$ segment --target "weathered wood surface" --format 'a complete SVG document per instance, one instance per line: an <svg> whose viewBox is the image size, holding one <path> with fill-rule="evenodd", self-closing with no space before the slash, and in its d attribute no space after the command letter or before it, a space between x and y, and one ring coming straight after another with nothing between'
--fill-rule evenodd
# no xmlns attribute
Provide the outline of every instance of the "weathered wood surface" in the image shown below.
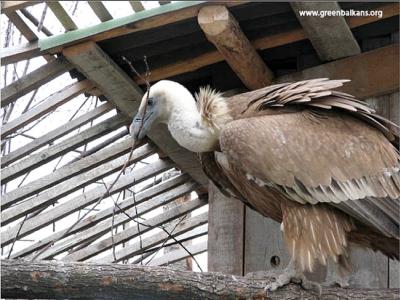
<svg viewBox="0 0 400 300"><path fill-rule="evenodd" d="M144 8L143 4L139 1L129 1L130 4L132 8L135 12L138 12L144 10Z"/></svg>
<svg viewBox="0 0 400 300"><path fill-rule="evenodd" d="M47 4L57 18L65 29L67 31L75 30L78 29L77 25L75 23L65 10L61 4L57 1L48 1Z"/></svg>
<svg viewBox="0 0 400 300"><path fill-rule="evenodd" d="M42 85L64 73L72 69L73 66L62 58L57 58L57 59L38 68L25 76L10 84L5 87L1 91L1 107L3 107L18 99L20 97L38 88Z"/></svg>
<svg viewBox="0 0 400 300"><path fill-rule="evenodd" d="M67 152L93 140L101 136L119 128L125 124L126 120L117 115L106 120L90 128L83 131L78 134L64 140L37 153L35 153L25 158L18 162L7 167L2 170L2 182L5 183L16 178L24 173L37 167Z"/></svg>
<svg viewBox="0 0 400 300"><path fill-rule="evenodd" d="M1 13L7 13L15 11L20 9L25 8L29 6L41 3L43 1L37 0L33 1L2 1L1 4Z"/></svg>
<svg viewBox="0 0 400 300"><path fill-rule="evenodd" d="M33 121L34 121L50 112L54 110L58 107L64 104L70 100L83 93L87 90L93 87L92 83L88 80L84 80L70 85L55 93L46 98L43 103L40 104L24 113L15 119L5 124L1 128L1 137L3 138L15 132Z"/></svg>
<svg viewBox="0 0 400 300"><path fill-rule="evenodd" d="M49 243L60 238L62 236L67 237L73 234L87 229L112 216L114 207L109 208L101 211L96 214L86 218L77 224L71 231L67 233L66 230L62 230L51 235L27 247L20 251L15 253L11 256L12 258L23 257L43 248ZM132 204L132 202L139 204L152 198L157 196L162 193L167 192L171 189L176 187L184 183L189 180L189 175L183 174L169 180L153 186L143 191L137 193L133 202L133 199L128 199L120 203L120 207L123 209L128 209ZM116 214L121 213L117 209ZM64 244L64 240L60 242Z"/></svg>
<svg viewBox="0 0 400 300"><path fill-rule="evenodd" d="M296 81L307 79L327 77L331 79L351 79L351 82L347 83L342 87L337 90L339 90L353 95L360 99L387 94L398 90L399 86L399 69L395 67L399 65L399 44L395 44L384 47L357 55L352 57L342 59L314 67L298 72L277 78L277 83Z"/></svg>
<svg viewBox="0 0 400 300"><path fill-rule="evenodd" d="M168 65L152 69L150 81L158 81L158 80L194 71L201 68L224 60L222 54L217 51L211 51L193 58L181 60ZM263 37L250 41L255 49L260 50L268 49L308 39L304 29L295 29L288 31ZM350 28L354 28L388 18L399 15L399 4L395 3L382 5L382 6L376 8L383 11L383 17L379 19L375 17L348 17L346 20ZM138 84L143 84L143 81L135 76L134 79Z"/></svg>
<svg viewBox="0 0 400 300"><path fill-rule="evenodd" d="M102 50L94 42L89 42L65 49L63 53L69 61L75 65L80 71L98 87L103 91L108 100L114 104L125 116L131 119L136 113L143 95L142 91L132 79ZM166 126L161 126L156 127L148 133L148 137L159 147L161 151L167 155L183 170L191 176L198 182L203 185L207 183L207 179L202 170L197 158L196 154L189 151L181 147L171 136Z"/></svg>
<svg viewBox="0 0 400 300"><path fill-rule="evenodd" d="M30 59L41 55L40 49L39 48L37 42L33 42L29 43L26 43L12 47L2 48L0 52L1 62L1 66L7 65L9 64L18 62L24 60Z"/></svg>
<svg viewBox="0 0 400 300"><path fill-rule="evenodd" d="M106 187L92 189L87 192L51 209L25 221L24 224L20 230L20 223L1 233L1 240L2 246L10 243L15 237L19 230L19 236L22 237L27 235L66 216L87 206L94 203L103 196L107 189ZM120 191L125 188L129 187L152 177L172 167L172 163L167 160L160 160L156 162L136 171L132 174L121 176L119 180L110 191L110 195ZM3 212L2 213L2 223L6 224L11 220L15 220L18 215L20 216L34 211L33 206L37 209L46 204L46 197L45 199L37 197L24 202L23 204L31 204L32 208L26 205L13 207ZM106 181L107 188L111 183L107 182Z"/></svg>
<svg viewBox="0 0 400 300"><path fill-rule="evenodd" d="M92 244L84 248L70 254L63 259L69 261L79 261L86 260L108 249L112 248L112 246L120 244L151 230L155 226L159 226L182 216L208 203L203 199L196 199L180 205L173 209L145 221L140 222L149 226L142 225L130 227L114 235L114 236ZM138 251L131 246L116 252L116 257L118 261L122 260L135 255L130 251ZM110 260L110 262L115 261L112 255L107 257L109 258L102 257L101 260L106 261ZM161 236L163 232L161 232L155 235L162 240ZM169 229L169 233L171 230L171 226L165 226ZM153 244L147 248L154 246ZM142 244L143 248L144 244Z"/></svg>
<svg viewBox="0 0 400 300"><path fill-rule="evenodd" d="M327 12L327 11L336 12L342 10L337 2L291 2L290 4L307 35L322 61L329 61L359 54L361 50L348 25L344 17L340 16L331 17L326 15L323 19L319 16L300 16L299 11L304 11Z"/></svg>
<svg viewBox="0 0 400 300"><path fill-rule="evenodd" d="M248 89L252 90L261 88L271 84L273 77L273 73L266 65L253 46L242 31L238 23L225 6L219 5L207 6L200 9L198 16L198 22L209 41L215 45L226 61Z"/></svg>
<svg viewBox="0 0 400 300"><path fill-rule="evenodd" d="M37 35L24 21L21 17L16 11L14 11L5 14L14 25L28 41L29 42L33 42L38 40L38 36Z"/></svg>
<svg viewBox="0 0 400 300"><path fill-rule="evenodd" d="M101 22L105 22L114 18L112 16L107 9L101 1L88 1L88 4L99 19Z"/></svg>
<svg viewBox="0 0 400 300"><path fill-rule="evenodd" d="M244 215L245 209L243 203L238 200L225 197L218 190L211 182L209 185L209 209L208 216L209 220L208 249L208 270L222 272L226 274L243 275L244 225Z"/></svg>
<svg viewBox="0 0 400 300"><path fill-rule="evenodd" d="M26 185L17 188L3 195L1 201L1 208L3 210L23 199L38 193L44 190L69 179L84 172L92 169L129 152L133 142L131 139L126 139L108 148L103 149L92 155L83 158L73 163L64 166L56 170L50 174L39 178ZM154 153L155 147L148 145L145 147L139 148L134 152L133 157L134 160L145 156L137 154L141 153L148 155ZM76 189L72 186L67 189ZM98 168L97 174L101 174ZM147 151L142 152L145 148Z"/></svg>
<svg viewBox="0 0 400 300"><path fill-rule="evenodd" d="M177 270L166 267L155 267L119 264L89 263L45 261L28 262L23 260L1 260L2 297L32 299L42 298L63 299L82 299L88 295L92 298L101 299L197 299L293 299L385 299L397 299L399 289L357 289L323 288L321 297L294 284L289 285L265 296L264 290L265 284L271 280L251 280L239 276L225 275L221 273L199 273Z"/></svg>
<svg viewBox="0 0 400 300"><path fill-rule="evenodd" d="M131 198L123 201L124 205L125 204L123 209L125 213L122 213L117 207L113 219L114 227L125 224L131 220L127 215L136 218L176 199L192 191L196 188L197 184L193 182L188 182L162 194L154 197L150 200L143 203L137 203L135 199ZM67 251L75 247L88 241L93 241L105 234L110 232L110 222L108 219L107 222L103 222L85 231L79 232L69 239L64 241L58 245L53 246L39 256L38 259L50 259L59 254L65 251ZM112 217L112 210L115 208L110 208L111 212L108 217ZM131 207L135 204L136 202L136 207Z"/></svg>
<svg viewBox="0 0 400 300"><path fill-rule="evenodd" d="M111 103L106 103L102 105L60 126L52 130L40 137L35 138L33 141L9 153L2 157L1 162L1 167L3 168L8 165L42 147L48 144L50 144L57 139L65 135L95 119L110 111L114 108Z"/></svg>

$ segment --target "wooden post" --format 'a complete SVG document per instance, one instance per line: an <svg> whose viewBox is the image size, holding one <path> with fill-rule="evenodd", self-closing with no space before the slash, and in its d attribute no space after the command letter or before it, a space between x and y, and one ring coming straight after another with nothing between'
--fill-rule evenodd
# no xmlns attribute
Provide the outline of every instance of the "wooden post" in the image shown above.
<svg viewBox="0 0 400 300"><path fill-rule="evenodd" d="M208 247L208 271L218 271L226 274L243 275L243 256L244 234L244 215L245 211L244 204L235 199L228 198L221 194L211 182L209 185L209 207L208 220L209 224Z"/></svg>
<svg viewBox="0 0 400 300"><path fill-rule="evenodd" d="M217 6L208 6L204 7L199 11L198 20L199 24L209 41L213 43L219 51L224 57L227 62L249 90L258 89L271 84L273 73L265 64L243 32L234 18L229 12L225 6Z"/></svg>

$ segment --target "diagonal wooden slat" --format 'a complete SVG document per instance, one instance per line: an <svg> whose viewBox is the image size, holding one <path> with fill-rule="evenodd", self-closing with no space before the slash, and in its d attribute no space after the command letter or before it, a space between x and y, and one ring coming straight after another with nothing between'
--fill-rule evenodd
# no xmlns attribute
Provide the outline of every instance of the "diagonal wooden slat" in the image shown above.
<svg viewBox="0 0 400 300"><path fill-rule="evenodd" d="M359 54L361 50L348 25L344 17L340 16L329 17L329 16L323 18L319 16L301 16L299 12L306 12L310 11L317 12L326 12L328 11L335 12L342 10L337 2L291 2L291 5L298 19L322 61L329 61Z"/></svg>
<svg viewBox="0 0 400 300"><path fill-rule="evenodd" d="M136 112L142 98L143 92L111 58L98 46L92 42L87 42L80 45L65 49L63 53L68 60L78 68L81 73L82 73L103 91L108 100L115 104L118 109L128 118L132 118ZM207 184L208 180L203 172L195 154L179 146L171 136L166 126L159 126L150 132L148 136L158 147L176 163L178 167L182 169L198 182L203 185Z"/></svg>
<svg viewBox="0 0 400 300"><path fill-rule="evenodd" d="M110 20L114 18L112 16L107 9L101 1L88 1L88 3L91 8L96 15L100 20L100 21L105 22Z"/></svg>
<svg viewBox="0 0 400 300"><path fill-rule="evenodd" d="M129 1L130 4L132 8L135 12L143 11L144 9L144 8L143 4L139 1Z"/></svg>
<svg viewBox="0 0 400 300"><path fill-rule="evenodd" d="M35 32L33 32L31 28L26 24L17 12L9 12L11 13L6 13L6 15L9 19L16 27L21 33L28 41L29 42L33 42L38 40L38 37Z"/></svg>
<svg viewBox="0 0 400 300"><path fill-rule="evenodd" d="M85 186L109 175L121 168L125 163L127 161L128 155L124 155L112 161L85 172L82 172L75 176L60 183L52 188L47 190L35 197L31 198L8 209L2 211L1 218L1 224L4 225L17 219L22 216L55 203L55 201ZM134 151L132 158L129 162L129 165L141 160L154 153L155 148L149 145L144 145Z"/></svg>
<svg viewBox="0 0 400 300"><path fill-rule="evenodd" d="M25 126L35 120L41 117L54 110L58 107L66 103L70 100L83 93L93 87L93 84L87 80L86 80L72 84L53 94L46 99L39 105L31 109L17 118L5 124L1 128L1 137L3 138L15 132L19 129Z"/></svg>
<svg viewBox="0 0 400 300"><path fill-rule="evenodd" d="M54 129L47 133L42 136L35 139L31 142L11 152L4 156L1 160L1 167L3 168L8 165L42 147L51 143L57 139L67 134L85 124L110 111L114 108L111 103L106 103L81 116L76 118L61 126Z"/></svg>
<svg viewBox="0 0 400 300"><path fill-rule="evenodd" d="M26 221L20 231L20 223L1 233L1 240L2 246L6 245L12 242L19 231L18 236L21 238L76 211L94 203L103 196L106 191L105 187L101 186L101 187L92 189L87 192L53 208L52 209ZM111 190L110 195L148 179L172 167L172 163L167 160L158 160L158 161L129 174L121 177ZM21 215L21 210L14 210L12 207L9 211L2 212L2 221L16 219L12 217L15 215ZM44 199L40 199L36 201L33 199L28 202L34 205L42 205ZM23 206L24 212L31 211L33 210L25 205ZM106 186L110 186L110 182L106 182ZM13 210L12 215L10 214L12 208ZM3 220L3 215L5 219Z"/></svg>
<svg viewBox="0 0 400 300"><path fill-rule="evenodd" d="M68 234L65 229L48 236L32 245L25 248L20 251L15 253L11 256L12 258L23 257L43 248L50 242L60 239L62 236L67 237L78 232L85 230L112 216L114 209L115 208L111 207L101 211L84 219L75 226ZM139 204L168 191L184 183L190 179L188 175L182 174L176 177L175 177L156 185L137 193L135 196L135 203ZM128 201L121 202L120 207L123 209L129 208L131 202L128 198ZM64 240L59 241L64 243Z"/></svg>
<svg viewBox="0 0 400 300"><path fill-rule="evenodd" d="M78 29L77 25L76 25L72 19L65 10L61 4L57 1L47 1L46 3L60 22L66 31L69 31Z"/></svg>
<svg viewBox="0 0 400 300"><path fill-rule="evenodd" d="M44 84L54 79L62 74L71 70L74 67L64 59L60 57L55 60L48 63L29 73L25 76L5 87L1 91L1 108L13 102L24 95L38 88Z"/></svg>
<svg viewBox="0 0 400 300"><path fill-rule="evenodd" d="M105 256L100 259L104 262L119 262L126 259L130 258L141 253L141 252L153 247L162 242L170 236L163 231L159 233L144 239L142 239L142 243L138 242L134 244L115 252L116 257L116 261L112 254ZM207 213L202 213L202 214L189 218L183 225L172 232L174 224L169 225L164 228L169 232L171 236L175 237L179 235L187 232L197 227L207 223ZM201 200L197 199L198 200L193 200L187 203L188 207L193 201L199 201L199 205L191 210L187 209L175 217L177 218L186 214L195 209L200 207L206 203ZM203 229L202 231L198 231L197 235L191 237L194 238L203 235L205 230ZM184 203L183 205L177 207L177 209L184 207ZM74 253L69 256L73 258ZM172 209L171 212L174 210L176 209Z"/></svg>
<svg viewBox="0 0 400 300"><path fill-rule="evenodd" d="M37 0L35 1L2 1L1 4L1 13L8 13L28 7L42 2L44 1Z"/></svg>
<svg viewBox="0 0 400 300"><path fill-rule="evenodd" d="M142 225L130 227L111 237L100 241L70 254L66 256L63 260L70 261L79 261L86 260L110 248L115 245L125 242L147 231L151 230L149 226L154 227L169 222L186 214L206 204L208 202L203 199L194 199L196 200L189 201L150 219L142 222L148 226Z"/></svg>
<svg viewBox="0 0 400 300"><path fill-rule="evenodd" d="M1 59L1 66L7 65L13 63L19 62L20 61L30 59L41 55L41 53L37 42L30 42L32 43L27 43L16 46L4 48L2 48L0 53Z"/></svg>
<svg viewBox="0 0 400 300"><path fill-rule="evenodd" d="M90 128L85 130L74 136L73 136L37 153L33 154L18 162L7 167L2 170L2 184L6 183L31 170L47 162L72 150L101 136L119 128L125 124L126 120L117 115L106 120Z"/></svg>
<svg viewBox="0 0 400 300"><path fill-rule="evenodd" d="M132 198L126 199L131 203L130 206L134 206L133 202L136 202L136 206L128 209L124 209L125 214L120 213L119 209L116 209L116 216L113 217L113 223L115 227L126 223L132 220L126 216L128 215L136 218L161 206L165 205L182 196L194 190L198 185L193 182L188 182L162 194L152 198L144 203L137 203L135 199ZM50 259L59 254L75 247L89 241L91 242L110 232L110 220L107 220L87 230L76 234L68 240L66 240L61 243L50 248L39 256L36 259ZM121 202L125 203L126 201Z"/></svg>
<svg viewBox="0 0 400 300"><path fill-rule="evenodd" d="M81 159L73 163L64 166L48 175L44 176L33 181L26 185L24 185L13 190L4 195L1 200L1 209L3 210L23 199L38 193L53 186L69 179L75 176L79 176L79 174L97 167L109 161L127 153L128 153L131 147L132 143L131 139L127 139L123 141L111 146L91 155ZM150 146L147 147L150 149L155 149Z"/></svg>

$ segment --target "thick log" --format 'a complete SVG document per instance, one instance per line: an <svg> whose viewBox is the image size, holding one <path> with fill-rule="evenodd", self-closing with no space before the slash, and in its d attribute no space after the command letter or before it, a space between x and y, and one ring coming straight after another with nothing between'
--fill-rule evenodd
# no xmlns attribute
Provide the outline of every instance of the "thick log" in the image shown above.
<svg viewBox="0 0 400 300"><path fill-rule="evenodd" d="M272 83L273 73L266 65L255 49L242 31L238 23L225 6L217 5L219 6L208 6L204 7L199 11L198 22L208 40L214 44L226 61L248 89L252 90L261 88Z"/></svg>
<svg viewBox="0 0 400 300"><path fill-rule="evenodd" d="M87 297L98 299L190 299L194 300L213 299L327 299L394 299L398 297L399 289L359 289L323 288L321 297L310 291L303 290L299 285L291 284L273 293L268 293L268 298L264 292L264 285L272 280L268 278L262 280L248 279L238 276L226 275L219 273L200 273L178 270L166 267L154 267L134 265L117 264L40 261L29 262L22 260L1 260L1 275L2 281L1 290L3 298L46 299L81 299Z"/></svg>
<svg viewBox="0 0 400 300"><path fill-rule="evenodd" d="M1 101L1 107L3 107L18 99L20 97L38 88L49 81L54 79L60 75L72 69L72 65L67 62L62 58L59 58L47 64L42 66L23 77L16 81L5 87L1 91L2 98Z"/></svg>
<svg viewBox="0 0 400 300"><path fill-rule="evenodd" d="M320 16L301 16L299 12L302 11L312 11L319 12L323 11L336 12L342 10L337 2L291 2L291 5L298 19L319 56L322 61L329 61L359 54L361 50L346 21L343 16L338 16L321 18Z"/></svg>

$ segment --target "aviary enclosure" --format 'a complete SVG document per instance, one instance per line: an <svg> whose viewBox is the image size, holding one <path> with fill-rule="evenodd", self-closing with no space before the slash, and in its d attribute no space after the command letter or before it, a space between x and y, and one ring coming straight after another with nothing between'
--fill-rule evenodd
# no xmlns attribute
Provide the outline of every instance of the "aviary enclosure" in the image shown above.
<svg viewBox="0 0 400 300"><path fill-rule="evenodd" d="M330 107L342 117L363 108L366 102L381 116L393 122L386 126L367 111L363 116L372 116L380 130L398 137L400 120L399 89L399 2L292 2L208 1L1 1L1 117L1 226L1 298L8 299L340 299L395 299L399 297L400 278L398 261L381 253L389 250L378 238L368 242L381 252L353 245L348 255L353 267L346 288L328 284L333 275L331 264L317 264L313 271L305 274L308 281L290 283L275 290L270 288L289 263L291 255L281 234L288 228L262 216L245 196L241 201L230 196L225 177L216 179L217 169L205 169L203 160L176 141L165 124L153 126L140 141L129 134L129 127L142 101L151 112L156 96L147 93L156 82L166 79L178 82L194 94L206 85L222 93L219 98L235 101L245 92L254 91L276 84L320 78L351 79L333 94L344 99ZM393 178L394 191L385 185L393 205L382 218L376 218L376 208L361 217L373 223L388 217L397 232L390 233L398 238L399 195ZM321 111L327 108L327 104L314 99L327 96L314 87L299 98L303 103L309 101ZM270 97L278 109L294 97ZM266 184L249 174L245 180ZM398 257L398 242L391 254ZM291 149L302 155L300 145ZM247 133L251 136L263 133L259 130ZM390 176L399 172L398 162ZM365 102L356 102L344 92ZM139 113L135 119L145 126ZM260 140L260 148L271 145ZM368 157L358 164L369 162Z"/></svg>

